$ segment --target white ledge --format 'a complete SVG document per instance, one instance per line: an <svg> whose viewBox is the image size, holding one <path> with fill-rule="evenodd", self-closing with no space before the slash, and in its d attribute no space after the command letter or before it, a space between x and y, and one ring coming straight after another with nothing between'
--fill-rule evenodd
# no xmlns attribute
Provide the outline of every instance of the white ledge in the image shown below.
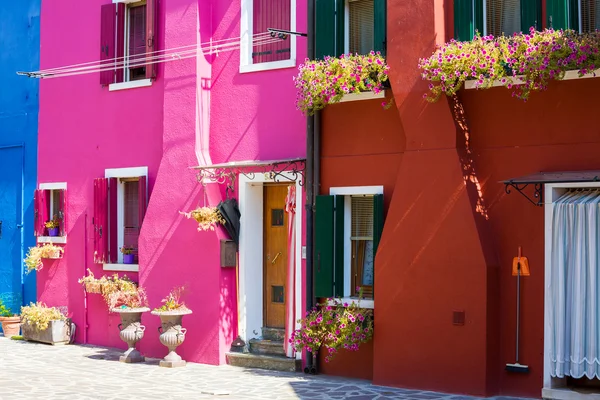
<svg viewBox="0 0 600 400"><path fill-rule="evenodd" d="M354 302L355 303L362 309L374 309L374 300L370 299L361 299L359 303L358 298L346 297L343 298L339 299L343 303L341 304L346 303L350 304ZM328 303L328 305L335 305L335 301L331 299Z"/></svg>
<svg viewBox="0 0 600 400"><path fill-rule="evenodd" d="M385 91L383 90L378 93L375 93L371 91L362 92L358 93L352 93L344 95L340 101L341 102L359 101L366 100L382 99L385 98Z"/></svg>
<svg viewBox="0 0 600 400"><path fill-rule="evenodd" d="M150 79L144 79L140 80L131 81L127 82L115 83L109 85L109 91L114 91L130 89L138 88L143 87L148 87L152 85L152 80Z"/></svg>
<svg viewBox="0 0 600 400"><path fill-rule="evenodd" d="M584 79L587 78L600 78L600 69L598 69L593 72L584 75L580 77L578 70L574 70L566 71L564 76L562 80ZM478 80L466 80L463 87L467 90L474 89L478 89L482 87L477 85ZM523 75L518 75L512 78L512 86L520 85L524 84ZM498 80L495 80L491 86L491 87L504 86L505 84ZM506 78L508 81L509 77Z"/></svg>
<svg viewBox="0 0 600 400"><path fill-rule="evenodd" d="M132 272L138 272L139 270L139 264L103 264L103 270L108 271L113 271Z"/></svg>
<svg viewBox="0 0 600 400"><path fill-rule="evenodd" d="M66 244L67 242L67 237L65 236L49 237L51 236L41 236L37 237L37 243L49 243Z"/></svg>
<svg viewBox="0 0 600 400"><path fill-rule="evenodd" d="M600 399L600 392L595 389L589 391L583 392L574 391L567 387L563 388L542 388L542 398L546 399L559 400L596 400Z"/></svg>

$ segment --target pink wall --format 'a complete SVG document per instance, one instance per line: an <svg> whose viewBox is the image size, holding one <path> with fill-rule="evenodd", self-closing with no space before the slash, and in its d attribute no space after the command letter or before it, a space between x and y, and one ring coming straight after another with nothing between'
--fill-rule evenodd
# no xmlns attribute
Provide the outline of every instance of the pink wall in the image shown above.
<svg viewBox="0 0 600 400"><path fill-rule="evenodd" d="M239 74L239 51L161 64L152 87L111 92L100 86L98 73L43 81L40 87L39 182L68 182L68 241L63 259L47 265L38 274L38 298L50 305L67 305L78 328L76 341L83 342L84 294L77 280L83 276L87 265L98 277L103 274L101 266L93 264L92 224L94 178L103 177L105 168L148 166L150 199L140 238L140 273L132 275L147 289L151 306L156 307L173 286L186 285L186 302L195 313L183 319L189 333L180 353L186 360L216 364L225 362L224 354L237 332L235 270L219 268L219 240L222 233L197 233L196 225L178 213L203 204L205 196L190 166L197 165L201 139L210 136L211 157L214 162L251 159L270 159L305 156L304 119L294 107L295 91L292 80L296 68L246 74ZM97 60L100 29L100 6L111 0L90 0L83 5L75 0L61 0L42 6L41 69ZM162 49L227 38L239 38L240 1L161 0L159 4L158 36ZM88 295L88 344L124 347L117 334L118 316L109 314L99 295ZM158 318L147 314L143 321L148 328L139 348L148 356L163 357L166 350L158 341ZM213 184L207 187L208 204L215 205L223 198L223 188ZM304 60L305 38L298 39L298 60ZM306 28L305 12L297 19L298 31ZM298 1L297 8L305 11L305 1ZM66 30L64 20L72 21Z"/></svg>

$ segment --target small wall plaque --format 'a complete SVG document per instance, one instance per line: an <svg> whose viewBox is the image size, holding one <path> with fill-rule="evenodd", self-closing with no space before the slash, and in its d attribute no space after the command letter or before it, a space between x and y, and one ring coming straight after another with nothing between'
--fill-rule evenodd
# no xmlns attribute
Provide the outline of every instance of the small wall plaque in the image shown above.
<svg viewBox="0 0 600 400"><path fill-rule="evenodd" d="M236 244L232 240L228 240L222 239L220 242L220 261L221 267L236 267L237 253L237 248Z"/></svg>

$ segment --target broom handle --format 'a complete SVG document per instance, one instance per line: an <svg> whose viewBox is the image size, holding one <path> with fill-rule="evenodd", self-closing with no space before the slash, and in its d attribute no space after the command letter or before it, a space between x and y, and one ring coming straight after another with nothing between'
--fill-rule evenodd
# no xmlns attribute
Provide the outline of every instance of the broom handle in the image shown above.
<svg viewBox="0 0 600 400"><path fill-rule="evenodd" d="M520 311L520 278L521 266L520 262L517 262L517 306L516 317L517 315L516 322L516 362L518 365L519 357L519 333Z"/></svg>

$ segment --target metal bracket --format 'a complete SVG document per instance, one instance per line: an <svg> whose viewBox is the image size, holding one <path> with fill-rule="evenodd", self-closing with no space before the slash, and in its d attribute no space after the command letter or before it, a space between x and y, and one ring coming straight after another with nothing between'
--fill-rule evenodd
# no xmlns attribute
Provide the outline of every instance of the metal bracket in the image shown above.
<svg viewBox="0 0 600 400"><path fill-rule="evenodd" d="M530 184L528 183L524 184L520 184L509 182L505 182L505 193L509 195L512 191L511 188L513 188L535 206L543 206L543 183L532 183L533 187L533 198L523 192Z"/></svg>

